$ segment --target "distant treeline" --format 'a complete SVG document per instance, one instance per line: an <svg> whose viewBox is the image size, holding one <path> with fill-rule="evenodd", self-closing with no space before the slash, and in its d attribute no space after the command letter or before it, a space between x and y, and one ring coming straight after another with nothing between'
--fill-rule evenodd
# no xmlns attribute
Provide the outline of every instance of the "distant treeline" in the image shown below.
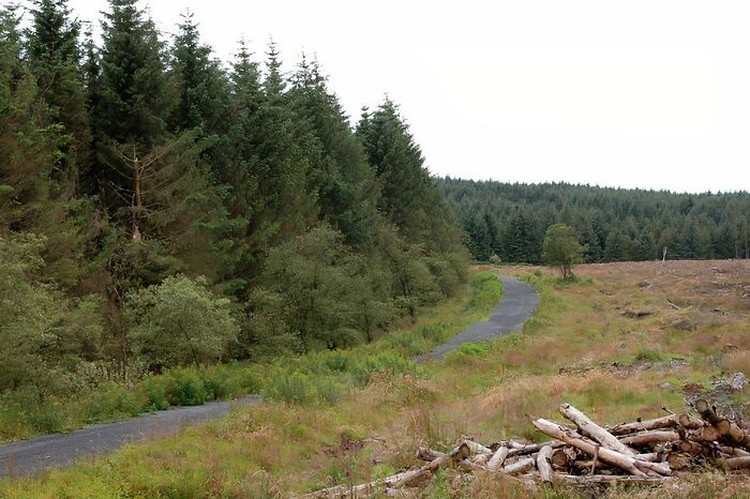
<svg viewBox="0 0 750 499"><path fill-rule="evenodd" d="M40 393L74 393L111 378L122 379L172 367L346 346L367 341L390 324L456 292L465 278L469 256L462 244L461 230L423 165L423 158L396 106L387 99L375 110L365 111L353 128L315 60L303 57L291 72L283 72L280 56L272 42L260 64L242 42L227 66L201 40L198 21L187 14L170 39L164 38L137 0L111 0L102 20L100 41L85 33L65 0L32 0L29 11L0 6L0 391L25 389Z"/></svg>
<svg viewBox="0 0 750 499"><path fill-rule="evenodd" d="M552 224L561 223L574 227L580 243L586 247L586 262L642 261L660 259L667 247L667 259L722 259L750 257L749 223L750 211L750 194L743 192L719 194L678 194L665 191L632 190L553 183L531 185L443 178L437 180L437 186L453 206L465 229L467 245L476 261L488 261L494 256L505 262L523 262L536 264L542 262L542 243L546 229Z"/></svg>

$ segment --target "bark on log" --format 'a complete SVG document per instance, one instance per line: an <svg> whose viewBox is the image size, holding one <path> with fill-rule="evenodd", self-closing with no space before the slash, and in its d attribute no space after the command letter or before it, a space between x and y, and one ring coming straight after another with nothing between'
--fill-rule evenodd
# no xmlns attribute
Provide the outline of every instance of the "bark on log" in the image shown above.
<svg viewBox="0 0 750 499"><path fill-rule="evenodd" d="M503 463L508 456L510 451L507 447L500 447L493 455L487 465L487 468L494 472L498 467L502 466Z"/></svg>
<svg viewBox="0 0 750 499"><path fill-rule="evenodd" d="M704 420L712 425L716 425L721 419L710 405L705 399L698 399L694 404L695 409L696 409Z"/></svg>
<svg viewBox="0 0 750 499"><path fill-rule="evenodd" d="M541 449L537 455L536 464L543 482L552 483L553 481L553 473L550 461L551 456L554 450L551 446L546 446Z"/></svg>
<svg viewBox="0 0 750 499"><path fill-rule="evenodd" d="M570 468L572 470L577 474L583 475L587 475L612 469L612 466L600 460L588 459L583 460L579 459L571 463Z"/></svg>
<svg viewBox="0 0 750 499"><path fill-rule="evenodd" d="M692 455L700 455L706 452L706 448L699 442L688 440L684 441L680 441L675 448L684 453L688 453Z"/></svg>
<svg viewBox="0 0 750 499"><path fill-rule="evenodd" d="M667 457L667 461L672 469L677 470L684 470L692 467L693 463L693 459L691 455L686 453L670 453Z"/></svg>
<svg viewBox="0 0 750 499"><path fill-rule="evenodd" d="M565 442L578 448L590 455L597 457L604 462L622 469L633 475L640 476L646 476L646 473L640 469L635 465L636 457L614 451L605 447L600 447L591 442L586 440L576 433L564 428L557 424L543 419L538 419L533 421L533 425L542 432L552 437ZM653 471L667 473L666 470L656 469Z"/></svg>
<svg viewBox="0 0 750 499"><path fill-rule="evenodd" d="M638 476L616 475L591 475L583 476L562 474L558 474L555 478L559 481L563 481L572 484L587 487L593 484L609 484L618 483L641 484L658 484L670 479L665 477L646 477Z"/></svg>
<svg viewBox="0 0 750 499"><path fill-rule="evenodd" d="M444 453L427 448L420 447L417 452L417 457L421 460L430 462L437 458L445 455Z"/></svg>
<svg viewBox="0 0 750 499"><path fill-rule="evenodd" d="M739 457L750 456L750 452L749 452L737 447L733 447L724 445L720 445L718 448L719 451L731 457Z"/></svg>
<svg viewBox="0 0 750 499"><path fill-rule="evenodd" d="M620 438L620 441L625 444L630 446L637 447L659 444L671 441L677 441L681 439L677 432L667 431L649 431Z"/></svg>
<svg viewBox="0 0 750 499"><path fill-rule="evenodd" d="M562 415L574 423L580 429L583 434L588 436L600 443L604 447L622 454L634 456L638 453L624 444L602 427L592 421L583 413L569 404L563 404L559 409Z"/></svg>
<svg viewBox="0 0 750 499"><path fill-rule="evenodd" d="M553 468L558 471L564 471L569 469L570 467L576 460L578 452L574 447L565 447L563 448L556 448L553 452L550 460Z"/></svg>
<svg viewBox="0 0 750 499"><path fill-rule="evenodd" d="M750 435L747 433L734 423L726 419L723 419L714 425L719 432L724 442L733 445L738 445L750 450Z"/></svg>
<svg viewBox="0 0 750 499"><path fill-rule="evenodd" d="M493 454L493 451L489 448L472 440L466 439L463 442L470 450L472 454Z"/></svg>
<svg viewBox="0 0 750 499"><path fill-rule="evenodd" d="M609 432L614 435L627 435L633 433L673 427L678 423L678 416L671 413L670 415L659 418L647 420L642 422L624 423L619 424L609 429Z"/></svg>
<svg viewBox="0 0 750 499"><path fill-rule="evenodd" d="M731 470L750 470L750 456L744 456L742 457L735 457L722 460L720 462L724 465Z"/></svg>
<svg viewBox="0 0 750 499"><path fill-rule="evenodd" d="M703 423L694 419L687 413L683 413L678 416L678 423L684 428L688 430L692 430L697 429L703 426Z"/></svg>
<svg viewBox="0 0 750 499"><path fill-rule="evenodd" d="M720 432L715 426L711 425L707 425L698 430L694 435L697 440L705 442L714 442L718 441L721 436ZM687 437L690 438L690 435Z"/></svg>
<svg viewBox="0 0 750 499"><path fill-rule="evenodd" d="M523 473L535 467L536 461L534 457L526 457L517 461L502 468L501 471L506 474L510 474Z"/></svg>

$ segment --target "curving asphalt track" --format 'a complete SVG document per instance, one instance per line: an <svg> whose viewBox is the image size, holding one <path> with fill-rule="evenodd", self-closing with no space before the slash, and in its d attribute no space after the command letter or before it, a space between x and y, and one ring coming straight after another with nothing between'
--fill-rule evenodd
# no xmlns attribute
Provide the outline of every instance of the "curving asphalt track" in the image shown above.
<svg viewBox="0 0 750 499"><path fill-rule="evenodd" d="M0 446L0 478L29 476L51 468L61 468L76 460L88 458L117 450L127 443L149 440L174 434L188 426L221 417L228 413L233 404L247 405L257 403L261 398L257 396L250 396L234 402L214 402L200 406L171 409L147 414L137 418L118 422L99 424L65 434L57 434L44 436Z"/></svg>
<svg viewBox="0 0 750 499"><path fill-rule="evenodd" d="M434 351L419 358L418 362L422 363L431 360L440 360L449 352L456 349L462 344L489 340L520 329L525 321L532 315L539 303L539 297L533 288L527 284L509 277L500 277L504 287L503 298L493 310L488 321L475 323L446 343L437 347Z"/></svg>
<svg viewBox="0 0 750 499"><path fill-rule="evenodd" d="M29 476L51 468L61 468L76 460L89 458L114 451L127 443L149 440L174 434L190 425L221 417L228 413L233 404L250 405L258 402L261 397L252 396L233 402L215 402L201 406L173 409L148 414L138 418L117 422L95 425L65 434L50 435L0 446L0 478ZM501 277L504 287L504 297L491 313L489 320L474 324L445 344L440 346L430 353L419 358L418 362L441 359L448 353L464 343L488 340L519 329L535 310L539 302L539 297L531 286L509 277Z"/></svg>

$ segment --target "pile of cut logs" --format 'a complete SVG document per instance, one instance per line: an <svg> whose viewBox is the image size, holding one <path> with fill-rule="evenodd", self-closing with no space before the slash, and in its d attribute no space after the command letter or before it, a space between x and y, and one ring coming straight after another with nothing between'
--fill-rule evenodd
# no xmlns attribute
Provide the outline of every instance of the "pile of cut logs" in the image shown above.
<svg viewBox="0 0 750 499"><path fill-rule="evenodd" d="M750 432L729 419L720 417L706 400L700 399L693 404L700 416L700 420L687 413L679 414L670 413L666 416L651 420L618 424L608 429L600 426L570 404L563 404L559 409L561 414L573 424L561 424L544 419L533 419L532 425L553 440L530 445L513 439L486 446L466 438L446 454L421 447L416 456L428 464L372 482L351 486L341 485L306 494L307 498L368 497L379 492L392 497L399 488L417 485L430 477L438 469L449 466L465 472L497 472L530 480L550 483L595 484L619 482L638 483L659 483L672 477L674 472L696 471L711 466L727 470L750 470Z"/></svg>

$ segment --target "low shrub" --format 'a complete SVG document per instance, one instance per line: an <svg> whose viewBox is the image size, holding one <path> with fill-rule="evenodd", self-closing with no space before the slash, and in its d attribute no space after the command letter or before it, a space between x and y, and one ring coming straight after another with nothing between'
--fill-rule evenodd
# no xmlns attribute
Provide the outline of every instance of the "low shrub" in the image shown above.
<svg viewBox="0 0 750 499"><path fill-rule="evenodd" d="M312 405L317 399L317 391L311 381L310 376L301 372L297 371L290 373L278 373L270 378L267 383L265 388L262 392L263 397L271 400L306 405Z"/></svg>
<svg viewBox="0 0 750 499"><path fill-rule="evenodd" d="M119 418L136 416L144 411L147 405L142 393L128 390L125 386L112 382L100 386L97 390L93 391L85 401L85 407L86 421L90 423L106 421Z"/></svg>

